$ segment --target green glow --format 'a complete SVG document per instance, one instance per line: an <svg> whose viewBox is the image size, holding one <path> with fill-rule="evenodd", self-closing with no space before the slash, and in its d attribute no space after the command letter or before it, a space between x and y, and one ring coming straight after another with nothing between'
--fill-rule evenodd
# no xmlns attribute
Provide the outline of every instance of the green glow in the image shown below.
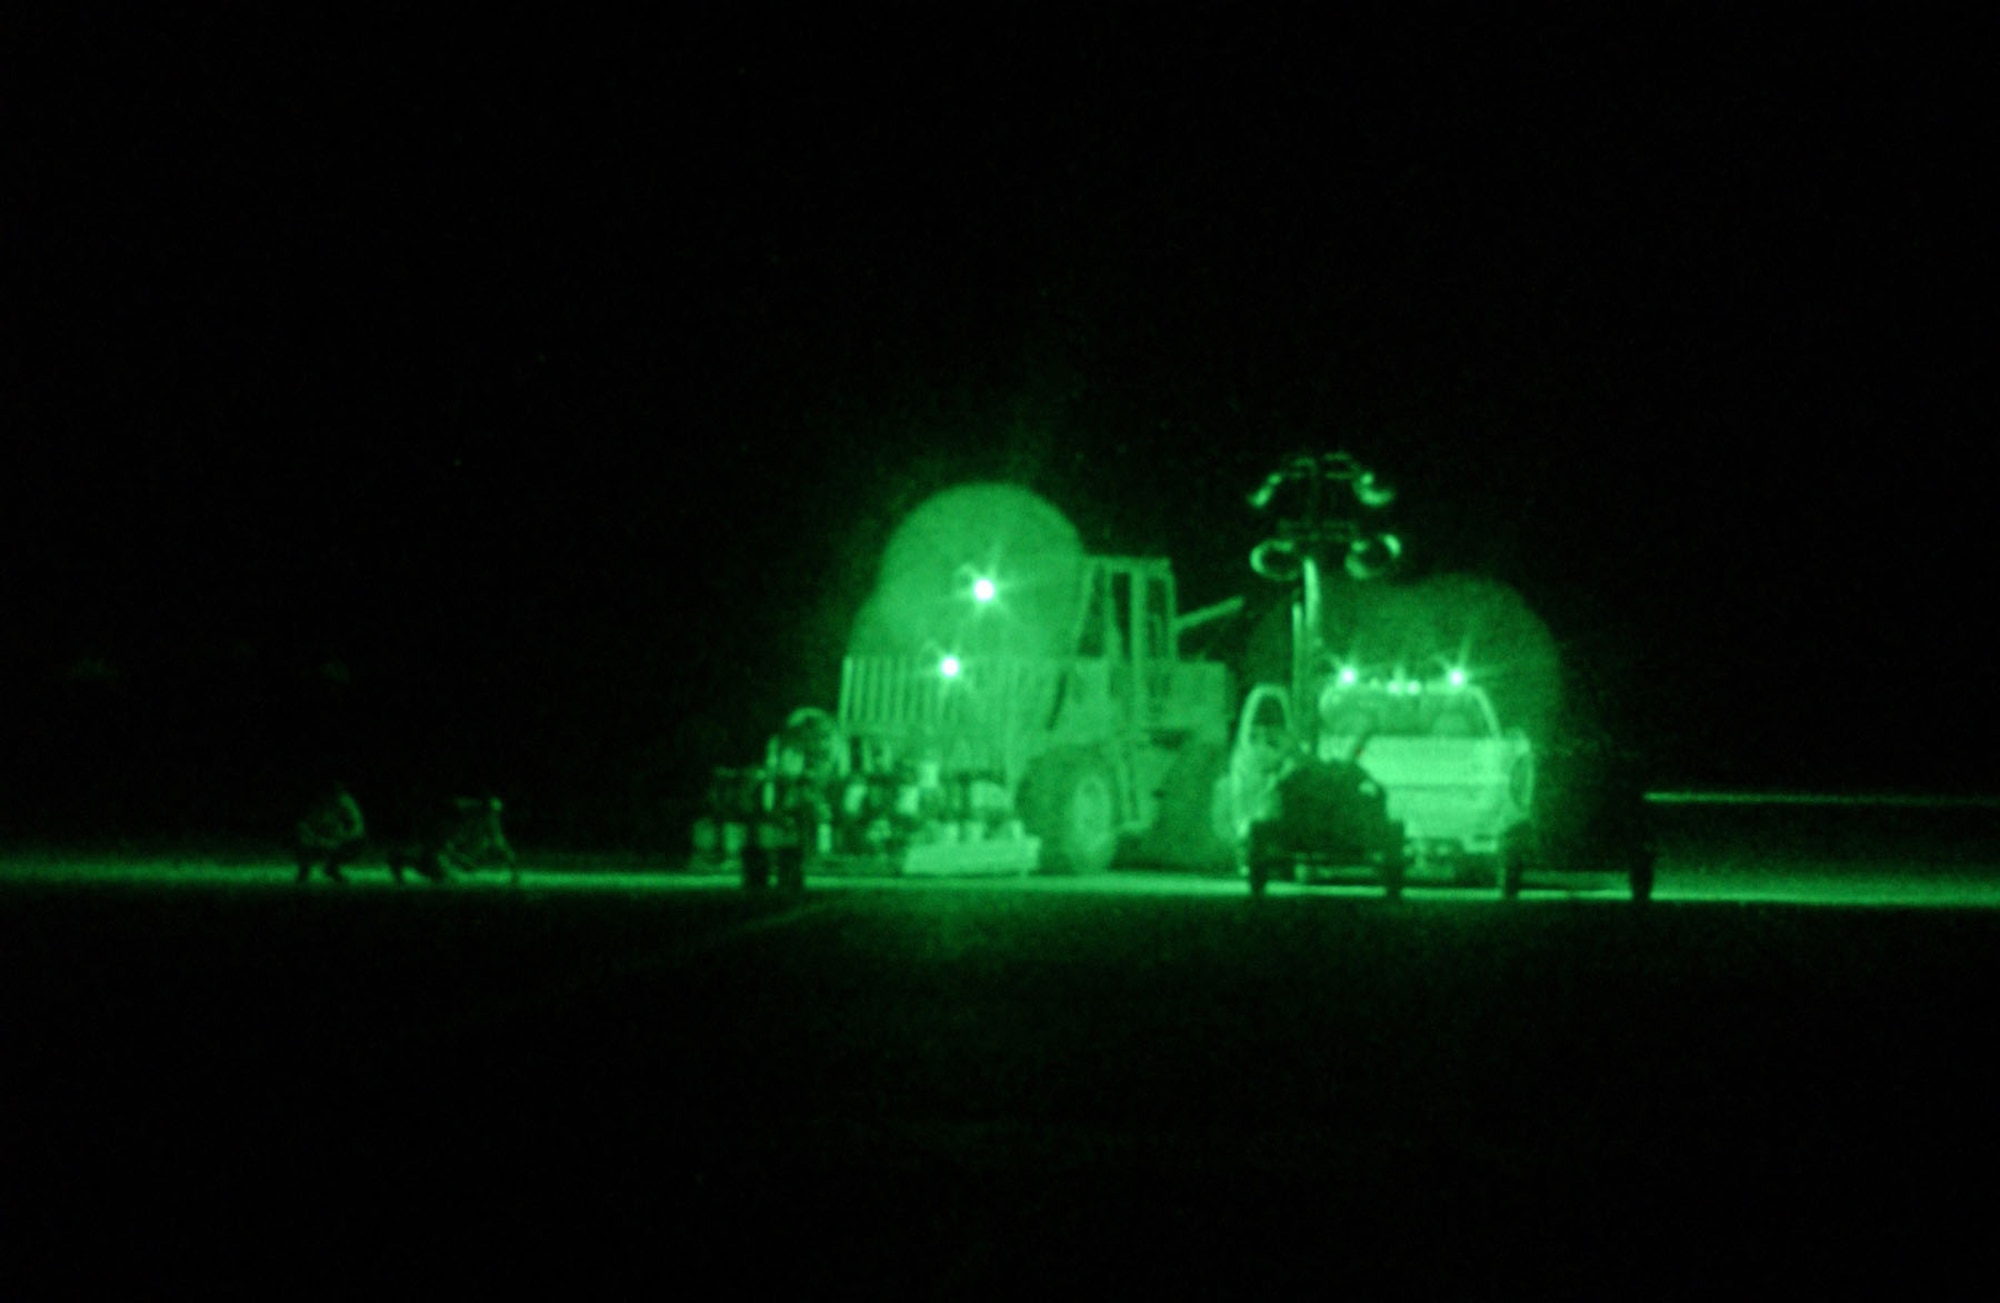
<svg viewBox="0 0 2000 1303"><path fill-rule="evenodd" d="M1339 673L1339 682L1344 686L1352 686L1358 682L1358 673L1353 667L1343 667Z"/></svg>
<svg viewBox="0 0 2000 1303"><path fill-rule="evenodd" d="M958 677L962 667L960 660L955 656L947 655L940 661L939 670L942 676L948 679Z"/></svg>
<svg viewBox="0 0 2000 1303"><path fill-rule="evenodd" d="M1074 654L1073 638L1087 552L1074 528L1054 505L1018 485L979 483L946 490L920 504L896 529L885 551L876 587L856 618L847 649L852 656L927 657L946 647L964 657L1057 657ZM994 586L991 604L980 601L982 578ZM1005 576L1005 601L1000 600L998 576Z"/></svg>
<svg viewBox="0 0 2000 1303"><path fill-rule="evenodd" d="M1448 675L1449 685L1455 688L1464 686L1466 682L1465 670L1453 668Z"/></svg>
<svg viewBox="0 0 2000 1303"><path fill-rule="evenodd" d="M1443 690L1450 668L1466 672L1465 688L1485 687L1504 726L1518 727L1545 746L1554 736L1561 698L1562 671L1554 637L1517 591L1493 582L1464 575L1442 575L1399 583L1333 581L1323 588L1322 628L1327 641L1339 649L1339 661L1356 666L1365 685L1376 666L1386 678L1388 667L1399 664L1437 675L1432 687ZM1291 661L1291 611L1274 607L1253 631L1242 673L1247 680L1278 682L1289 673Z"/></svg>
<svg viewBox="0 0 2000 1303"><path fill-rule="evenodd" d="M976 600L981 603L991 602L995 596L995 586L991 579L982 577L975 580L973 587L973 594Z"/></svg>
<svg viewBox="0 0 2000 1303"><path fill-rule="evenodd" d="M1354 736L1368 730L1378 737L1427 738L1431 737L1486 738L1494 733L1478 706L1479 690L1470 686L1458 692L1417 692L1417 684L1394 680L1348 693L1331 688L1321 701L1321 718L1332 736Z"/></svg>
<svg viewBox="0 0 2000 1303"><path fill-rule="evenodd" d="M1355 481L1353 486L1357 499L1365 506L1372 508L1381 508L1394 501L1395 495L1394 490L1379 480L1373 471L1364 471Z"/></svg>
<svg viewBox="0 0 2000 1303"><path fill-rule="evenodd" d="M2000 882L1988 871L1939 874L1920 862L1842 865L1782 853L1728 860L1684 851L1665 857L1654 906L1781 905L1818 908L2000 910ZM751 935L849 907L838 900L848 895L1160 897L1213 900L1217 908L1239 909L1244 888L1239 878L1134 869L1100 875L943 878L823 875L813 878L805 904L743 924L735 935ZM203 855L114 857L79 855L0 858L0 892L21 887L213 893L240 900L257 895L296 901L295 867L272 859L225 863ZM530 861L520 889L493 875L455 878L451 894L551 900L596 896L628 901L654 896L737 896L741 890L737 869L660 863L656 859L605 854ZM1585 873L1530 874L1527 892L1510 907L1565 909L1588 903L1623 910L1630 905L1614 875ZM1485 893L1412 882L1404 903L1438 911L1489 911L1499 906ZM1272 898L1372 901L1381 893L1377 884L1302 886L1279 880L1268 889ZM399 891L378 864L362 862L344 893L313 893L328 904Z"/></svg>
<svg viewBox="0 0 2000 1303"><path fill-rule="evenodd" d="M1402 549L1400 541L1396 536L1386 533L1373 538L1359 537L1351 540L1344 563L1344 571L1355 581L1366 581L1384 573L1400 559Z"/></svg>

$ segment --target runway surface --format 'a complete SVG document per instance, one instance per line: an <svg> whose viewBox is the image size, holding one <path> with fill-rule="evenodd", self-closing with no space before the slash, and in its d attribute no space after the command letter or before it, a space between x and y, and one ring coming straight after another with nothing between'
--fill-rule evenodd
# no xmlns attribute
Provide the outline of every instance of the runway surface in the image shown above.
<svg viewBox="0 0 2000 1303"><path fill-rule="evenodd" d="M1654 904L1635 909L1610 880L1503 903L1482 892L1278 889L1253 902L1239 881L1124 872L1091 882L815 883L801 898L749 897L724 879L532 868L518 890L498 880L395 890L381 874L300 888L275 864L11 862L0 875L0 1031L5 1033L6 1271L81 1273L140 1248L162 1272L270 1284L251 1249L281 1249L291 1269L393 1283L396 1252L471 1277L510 1279L550 1260L689 1284L719 1269L744 1286L839 1282L937 1295L999 1289L1277 1289L1315 1278L1353 1288L1512 1292L1512 1281L1661 1295L1716 1279L1786 1289L1875 1269L1962 1271L1992 1252L1966 1211L1999 1155L1989 1057L2000 985L2000 897L1972 842L1935 832L1887 860L1854 838L1738 831L1668 860Z"/></svg>

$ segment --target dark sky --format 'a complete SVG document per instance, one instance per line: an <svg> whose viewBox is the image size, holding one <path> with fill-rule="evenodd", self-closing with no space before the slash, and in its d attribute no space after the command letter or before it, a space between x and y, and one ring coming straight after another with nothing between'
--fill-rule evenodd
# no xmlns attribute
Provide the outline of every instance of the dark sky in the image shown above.
<svg viewBox="0 0 2000 1303"><path fill-rule="evenodd" d="M336 763L460 772L531 795L737 759L792 703L833 692L840 643L890 523L929 491L970 477L1013 477L1054 499L1100 548L1173 555L1192 603L1241 590L1255 527L1242 495L1287 450L1346 446L1398 481L1415 562L1516 583L1568 643L1635 664L1671 777L1764 785L1929 786L1972 783L1954 739L2000 702L1982 653L1995 568L1988 536L1991 298L1992 22L1748 27L1720 16L1392 23L1244 16L1224 6L1053 18L1029 6L954 7L949 17L817 15L772 6L686 28L250 26L160 18L112 31L30 33L7 244L6 642L23 735L79 755L113 737L143 775L176 754L211 787Z"/></svg>

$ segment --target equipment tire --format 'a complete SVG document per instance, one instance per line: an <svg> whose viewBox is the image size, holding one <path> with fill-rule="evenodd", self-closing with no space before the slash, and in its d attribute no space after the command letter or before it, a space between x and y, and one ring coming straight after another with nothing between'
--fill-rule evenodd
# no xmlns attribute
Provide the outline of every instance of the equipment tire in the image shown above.
<svg viewBox="0 0 2000 1303"><path fill-rule="evenodd" d="M795 895L804 892L806 851L800 847L786 847L774 853L774 879L777 890Z"/></svg>
<svg viewBox="0 0 2000 1303"><path fill-rule="evenodd" d="M1650 901L1653 892L1655 872L1655 862L1652 854L1644 854L1635 859L1629 871L1629 881L1631 897L1634 903L1643 905Z"/></svg>
<svg viewBox="0 0 2000 1303"><path fill-rule="evenodd" d="M1091 876L1108 870L1117 850L1116 797L1111 775L1103 764L1088 753L1054 757L1029 777L1025 812L1029 830L1042 840L1041 865L1044 872Z"/></svg>
<svg viewBox="0 0 2000 1303"><path fill-rule="evenodd" d="M1272 845L1277 829L1269 821L1259 821L1251 824L1246 836L1242 855L1253 898L1263 896L1272 877L1282 866L1289 875L1290 870L1289 859Z"/></svg>
<svg viewBox="0 0 2000 1303"><path fill-rule="evenodd" d="M1406 825L1400 821L1388 823L1386 847L1380 852L1380 866L1385 898L1393 902L1402 900L1411 861Z"/></svg>
<svg viewBox="0 0 2000 1303"><path fill-rule="evenodd" d="M1228 771L1228 751L1219 743L1191 742L1182 748L1163 777L1154 821L1138 849L1138 856L1146 863L1174 869L1225 872L1232 864L1231 832L1226 819L1217 819L1217 790Z"/></svg>
<svg viewBox="0 0 2000 1303"><path fill-rule="evenodd" d="M1384 857L1382 864L1382 879L1385 899L1392 902L1400 901L1403 897L1407 865L1405 856L1399 852L1393 852Z"/></svg>
<svg viewBox="0 0 2000 1303"><path fill-rule="evenodd" d="M1497 882L1501 898L1508 901L1517 900L1523 888L1526 870L1531 853L1532 835L1526 825L1519 825L1505 833L1497 859Z"/></svg>
<svg viewBox="0 0 2000 1303"><path fill-rule="evenodd" d="M745 890L754 893L761 893L770 887L772 874L771 853L768 849L755 844L754 837L743 848L740 861L742 884Z"/></svg>
<svg viewBox="0 0 2000 1303"><path fill-rule="evenodd" d="M1531 757L1523 756L1514 763L1508 774L1508 801L1525 816L1533 809L1536 781L1535 766Z"/></svg>

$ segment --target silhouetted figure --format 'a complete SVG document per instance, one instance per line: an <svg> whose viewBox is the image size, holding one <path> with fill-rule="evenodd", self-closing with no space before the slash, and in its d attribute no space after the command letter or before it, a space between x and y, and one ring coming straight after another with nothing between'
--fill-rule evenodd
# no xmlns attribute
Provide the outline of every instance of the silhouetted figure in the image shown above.
<svg viewBox="0 0 2000 1303"><path fill-rule="evenodd" d="M343 783L335 781L321 791L297 826L298 882L306 883L316 862L327 877L336 882L344 882L343 867L359 857L366 847L365 825L360 807Z"/></svg>
<svg viewBox="0 0 2000 1303"><path fill-rule="evenodd" d="M393 847L387 859L393 879L400 884L406 869L413 869L433 882L445 882L455 873L467 873L488 868L507 867L511 883L519 885L518 860L501 827L503 805L498 797L456 798L416 841Z"/></svg>
<svg viewBox="0 0 2000 1303"><path fill-rule="evenodd" d="M774 852L774 867L777 887L796 894L804 890L808 863L817 854L820 828L830 822L831 813L828 801L819 785L806 778L797 778L788 783L782 799L781 817L788 830L787 844Z"/></svg>
<svg viewBox="0 0 2000 1303"><path fill-rule="evenodd" d="M1609 768L1605 793L1598 812L1596 831L1606 859L1627 875L1632 900L1643 905L1652 898L1658 854L1657 842L1645 796L1644 775L1632 757L1620 755Z"/></svg>
<svg viewBox="0 0 2000 1303"><path fill-rule="evenodd" d="M829 849L832 843L833 800L843 793L849 774L846 745L833 718L816 709L796 710L783 731L769 740L763 767L733 772L714 794L720 799L719 819L742 818L746 837L740 859L743 887L752 892L765 891L775 882L779 889L795 894L803 892L809 864L821 853L823 834ZM856 816L865 802L865 791L857 795Z"/></svg>
<svg viewBox="0 0 2000 1303"><path fill-rule="evenodd" d="M753 812L742 860L744 886L751 891L763 890L774 883L779 889L796 894L804 890L808 862L817 853L821 827L831 822L830 804L817 776L808 768L809 760L805 752L789 746L782 750L776 772L768 775L753 797L757 807Z"/></svg>

